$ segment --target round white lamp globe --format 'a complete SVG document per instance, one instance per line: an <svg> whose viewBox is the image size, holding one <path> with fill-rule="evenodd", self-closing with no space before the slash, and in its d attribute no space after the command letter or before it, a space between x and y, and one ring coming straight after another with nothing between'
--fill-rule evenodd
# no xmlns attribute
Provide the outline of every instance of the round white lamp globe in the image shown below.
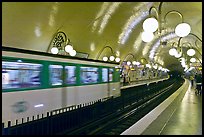
<svg viewBox="0 0 204 137"><path fill-rule="evenodd" d="M140 62L136 62L137 67L139 64L140 66Z"/></svg>
<svg viewBox="0 0 204 137"><path fill-rule="evenodd" d="M176 58L180 58L182 54L181 51L179 54L178 52L174 55Z"/></svg>
<svg viewBox="0 0 204 137"><path fill-rule="evenodd" d="M191 56L195 55L195 50L193 49L189 49L187 52L188 55Z"/></svg>
<svg viewBox="0 0 204 137"><path fill-rule="evenodd" d="M132 63L129 61L128 60L127 65L130 65Z"/></svg>
<svg viewBox="0 0 204 137"><path fill-rule="evenodd" d="M54 54L58 54L59 51L57 47L53 47L51 50L51 53Z"/></svg>
<svg viewBox="0 0 204 137"><path fill-rule="evenodd" d="M65 50L66 52L70 53L73 49L74 48L70 45L66 45Z"/></svg>
<svg viewBox="0 0 204 137"><path fill-rule="evenodd" d="M70 56L75 56L76 55L76 51L75 50L71 50L73 51L70 51L69 55L70 53Z"/></svg>
<svg viewBox="0 0 204 137"><path fill-rule="evenodd" d="M172 48L169 50L169 54L172 56L174 56L177 52L178 51L174 48Z"/></svg>
<svg viewBox="0 0 204 137"><path fill-rule="evenodd" d="M114 56L110 56L110 61L114 61L115 57Z"/></svg>
<svg viewBox="0 0 204 137"><path fill-rule="evenodd" d="M103 57L103 61L108 61L108 57L104 56L106 57Z"/></svg>
<svg viewBox="0 0 204 137"><path fill-rule="evenodd" d="M147 18L143 23L143 27L144 31L151 32L155 32L157 30L158 26L158 21L154 18Z"/></svg>
<svg viewBox="0 0 204 137"><path fill-rule="evenodd" d="M143 33L142 31L142 39L144 42L148 42L152 41L153 37L154 39L154 34L151 32L144 31Z"/></svg>
<svg viewBox="0 0 204 137"><path fill-rule="evenodd" d="M132 64L135 65L138 63L135 61L133 61Z"/></svg>
<svg viewBox="0 0 204 137"><path fill-rule="evenodd" d="M175 29L175 31L176 35L180 37L184 37L188 35L190 33L191 29L190 25L186 23L181 23L177 25Z"/></svg>
<svg viewBox="0 0 204 137"><path fill-rule="evenodd" d="M144 65L149 68L151 68L151 65L149 64Z"/></svg>
<svg viewBox="0 0 204 137"><path fill-rule="evenodd" d="M118 57L116 57L115 61L118 62L120 62L120 58Z"/></svg>
<svg viewBox="0 0 204 137"><path fill-rule="evenodd" d="M162 68L163 67L159 66L158 70L162 70Z"/></svg>
<svg viewBox="0 0 204 137"><path fill-rule="evenodd" d="M190 61L191 62L193 63L197 61L196 60L195 58L191 58Z"/></svg>

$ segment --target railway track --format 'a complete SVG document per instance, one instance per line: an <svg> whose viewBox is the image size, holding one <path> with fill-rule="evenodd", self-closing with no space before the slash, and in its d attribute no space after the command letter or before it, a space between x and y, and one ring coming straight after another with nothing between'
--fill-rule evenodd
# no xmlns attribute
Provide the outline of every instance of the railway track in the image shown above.
<svg viewBox="0 0 204 137"><path fill-rule="evenodd" d="M126 106L122 109L116 110L118 111L114 113L106 116L85 126L70 132L66 134L69 135L119 135L135 123L145 115L153 109L179 88L182 84L182 82L175 81L166 87L162 89L154 94L146 97L140 100L135 102L130 105Z"/></svg>

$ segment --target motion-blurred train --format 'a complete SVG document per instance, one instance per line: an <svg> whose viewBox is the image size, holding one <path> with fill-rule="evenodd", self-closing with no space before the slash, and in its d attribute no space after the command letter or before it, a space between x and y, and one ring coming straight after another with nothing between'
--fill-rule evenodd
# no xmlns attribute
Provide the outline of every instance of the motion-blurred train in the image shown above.
<svg viewBox="0 0 204 137"><path fill-rule="evenodd" d="M116 97L120 95L120 76L119 71L115 68L118 64L114 63L99 61L74 57L70 57L61 55L55 55L47 53L26 50L6 47L2 47L2 122L11 121L18 119L35 116L35 115L44 113L45 114L50 111L61 108L79 104L86 103L100 99L112 96Z"/></svg>

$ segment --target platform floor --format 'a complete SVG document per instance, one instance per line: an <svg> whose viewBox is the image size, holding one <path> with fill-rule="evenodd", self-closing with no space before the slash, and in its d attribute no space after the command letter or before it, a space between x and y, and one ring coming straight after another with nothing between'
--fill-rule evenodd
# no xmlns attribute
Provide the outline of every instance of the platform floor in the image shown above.
<svg viewBox="0 0 204 137"><path fill-rule="evenodd" d="M188 89L184 94L183 99L176 104L177 105L178 105L174 111L170 111L168 112L171 112L170 118L166 117L165 112L163 113L142 132L142 135L202 135L202 95L196 95L195 92L194 88L192 88L190 81L187 82L189 82L188 86L189 85ZM166 109L174 109L170 107ZM167 114L168 110L164 110L166 111Z"/></svg>
<svg viewBox="0 0 204 137"><path fill-rule="evenodd" d="M128 83L120 83L120 85L121 89L128 88L132 87L146 84L150 83L157 82L169 79L167 78L159 78L155 79L149 79L137 81L132 82Z"/></svg>

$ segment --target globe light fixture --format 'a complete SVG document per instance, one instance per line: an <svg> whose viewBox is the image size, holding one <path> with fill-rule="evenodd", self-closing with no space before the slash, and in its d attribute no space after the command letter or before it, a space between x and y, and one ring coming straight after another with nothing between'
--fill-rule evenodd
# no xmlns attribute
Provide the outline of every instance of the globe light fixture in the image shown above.
<svg viewBox="0 0 204 137"><path fill-rule="evenodd" d="M138 65L136 66L140 65L140 62L136 62L135 65Z"/></svg>
<svg viewBox="0 0 204 137"><path fill-rule="evenodd" d="M188 35L190 33L191 29L190 25L186 23L181 23L177 25L175 29L175 31L176 35L180 37L184 37Z"/></svg>
<svg viewBox="0 0 204 137"><path fill-rule="evenodd" d="M177 52L173 55L177 58L180 58L182 54L181 52L179 53Z"/></svg>
<svg viewBox="0 0 204 137"><path fill-rule="evenodd" d="M160 66L159 65L158 70L162 70L162 67Z"/></svg>
<svg viewBox="0 0 204 137"><path fill-rule="evenodd" d="M130 65L132 63L129 61L127 61L127 65Z"/></svg>
<svg viewBox="0 0 204 137"><path fill-rule="evenodd" d="M195 55L195 50L193 49L189 49L187 52L188 55L191 56Z"/></svg>
<svg viewBox="0 0 204 137"><path fill-rule="evenodd" d="M177 54L177 50L175 48L171 48L169 51L169 53L171 56L175 56L173 55Z"/></svg>
<svg viewBox="0 0 204 137"><path fill-rule="evenodd" d="M158 26L158 21L154 18L147 18L143 23L143 27L144 31L149 32L155 32L157 30Z"/></svg>
<svg viewBox="0 0 204 137"><path fill-rule="evenodd" d="M110 56L109 60L110 58L110 61L114 61L115 57L114 56Z"/></svg>
<svg viewBox="0 0 204 137"><path fill-rule="evenodd" d="M112 57L111 55L109 58L105 56L102 58L104 62L105 61L109 61L107 60L110 59L110 61L114 61L115 57L112 55L115 55L115 53L112 48L113 47L107 46L106 46L102 48L99 52L96 58L96 60L98 60L103 51L108 48L110 49ZM119 59L116 60L119 61L120 61L120 57Z"/></svg>
<svg viewBox="0 0 204 137"><path fill-rule="evenodd" d="M115 61L118 62L120 62L120 58L118 57L116 57Z"/></svg>
<svg viewBox="0 0 204 137"><path fill-rule="evenodd" d="M159 66L155 65L153 67L154 69L158 69L156 68Z"/></svg>
<svg viewBox="0 0 204 137"><path fill-rule="evenodd" d="M154 35L153 32L159 31L158 32L161 46L162 44L162 36L165 29L166 31L166 25L165 27L166 21L166 19L169 14L178 14L181 19L181 23L176 26L175 28L175 32L177 36L181 37L181 38L186 36L191 32L191 28L189 24L184 22L183 14L176 10L171 10L166 13L167 14L162 14L162 8L163 2L160 2L158 8L158 9L153 6L151 6L149 10L149 15L152 17L147 18L143 23L143 28L144 32L142 34L142 40L145 42L149 42L153 39ZM154 17L153 18L151 14L152 12L153 9L155 14L156 12L156 16ZM161 15L164 15L164 19L163 19Z"/></svg>
<svg viewBox="0 0 204 137"><path fill-rule="evenodd" d="M65 32L61 31L57 31L52 39L48 48L47 51L48 53L49 51L53 54L68 55L67 53L69 53L70 56L74 56L76 55L76 51L75 51L70 43L71 43L69 38L67 38L67 34L66 36Z"/></svg>
<svg viewBox="0 0 204 137"><path fill-rule="evenodd" d="M103 61L108 61L108 57L104 56L106 57L103 57Z"/></svg>
<svg viewBox="0 0 204 137"><path fill-rule="evenodd" d="M73 50L73 47L70 45L66 45L65 47L65 51L69 53Z"/></svg>
<svg viewBox="0 0 204 137"><path fill-rule="evenodd" d="M153 37L154 39L154 34L151 32L146 31L142 32L142 39L144 42L148 42L152 41Z"/></svg>
<svg viewBox="0 0 204 137"><path fill-rule="evenodd" d="M132 64L135 65L137 64L136 61L133 61Z"/></svg>
<svg viewBox="0 0 204 137"><path fill-rule="evenodd" d="M196 60L195 58L191 58L190 61L191 62L193 63L197 61Z"/></svg>
<svg viewBox="0 0 204 137"><path fill-rule="evenodd" d="M164 68L161 68L161 71L164 71Z"/></svg>
<svg viewBox="0 0 204 137"><path fill-rule="evenodd" d="M51 52L53 54L58 54L59 51L57 47L52 47Z"/></svg>
<svg viewBox="0 0 204 137"><path fill-rule="evenodd" d="M146 64L146 67L151 68L151 65L150 64Z"/></svg>
<svg viewBox="0 0 204 137"><path fill-rule="evenodd" d="M75 50L71 50L73 51L70 51L69 55L70 53L70 56L75 56L76 55L76 51Z"/></svg>

